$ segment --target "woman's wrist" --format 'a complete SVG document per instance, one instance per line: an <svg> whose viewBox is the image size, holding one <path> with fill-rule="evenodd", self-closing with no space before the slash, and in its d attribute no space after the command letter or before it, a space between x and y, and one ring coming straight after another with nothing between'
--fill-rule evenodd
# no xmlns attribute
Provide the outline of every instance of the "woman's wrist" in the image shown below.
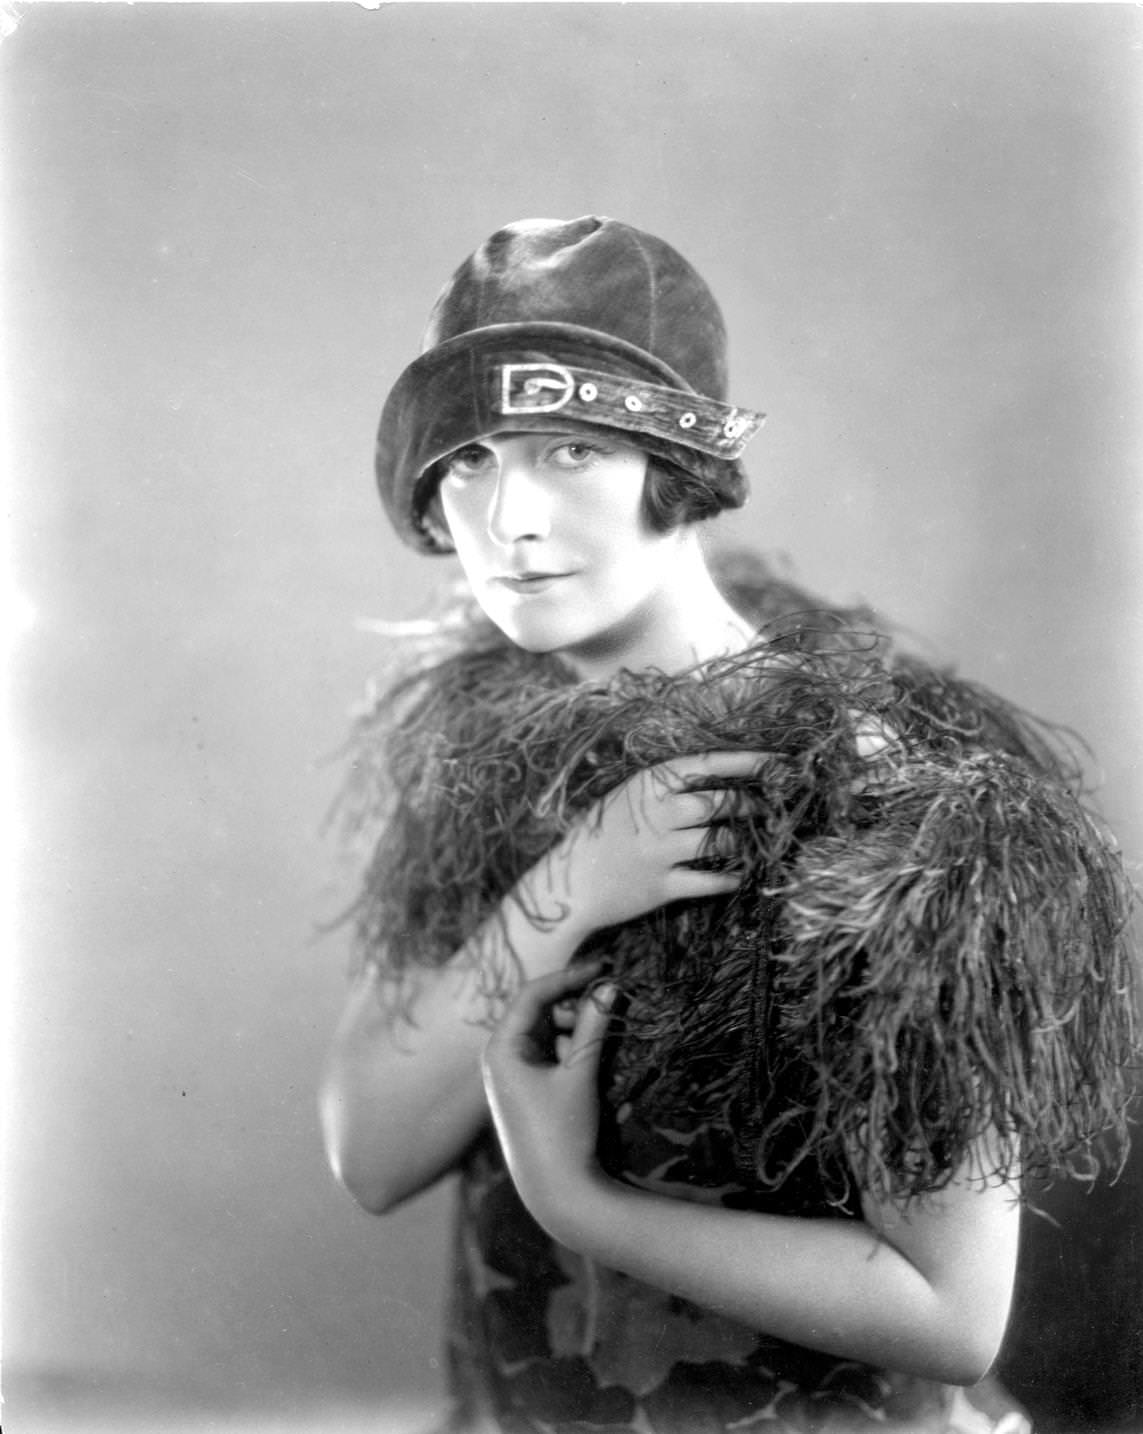
<svg viewBox="0 0 1143 1434"><path fill-rule="evenodd" d="M506 894L498 910L472 939L479 954L474 969L501 972L504 979L495 981L505 999L516 989L520 981L528 981L566 967L586 937L582 927L569 919L569 913L555 907L545 894L536 891L528 875Z"/></svg>
<svg viewBox="0 0 1143 1434"><path fill-rule="evenodd" d="M584 902L575 898L568 877L567 855L561 842L531 868L512 890L509 900L537 932L550 939L551 943L566 950L565 962L599 927L600 922L594 921Z"/></svg>
<svg viewBox="0 0 1143 1434"><path fill-rule="evenodd" d="M552 1239L567 1248L582 1253L590 1253L598 1244L619 1201L623 1199L625 1193L638 1194L610 1177L596 1164L590 1167L560 1172L541 1187L521 1194L530 1214Z"/></svg>

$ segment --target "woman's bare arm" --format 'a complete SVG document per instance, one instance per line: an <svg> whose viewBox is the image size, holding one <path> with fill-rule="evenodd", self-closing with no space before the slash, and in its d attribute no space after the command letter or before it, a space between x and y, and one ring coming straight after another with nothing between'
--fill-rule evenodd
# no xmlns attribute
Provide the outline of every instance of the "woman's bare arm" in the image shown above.
<svg viewBox="0 0 1143 1434"><path fill-rule="evenodd" d="M531 1210L554 1238L605 1265L675 1293L774 1336L840 1356L954 1383L971 1384L983 1376L997 1355L1007 1318L1014 1275L1019 1213L1011 1188L961 1182L897 1212L882 1231L869 1222L772 1216L698 1205L644 1193L598 1176L594 1180L566 1184L555 1203Z"/></svg>
<svg viewBox="0 0 1143 1434"><path fill-rule="evenodd" d="M364 1209L377 1214L392 1210L451 1170L489 1117L480 1077L480 1057L490 1032L490 1001L480 988L478 972L482 959L505 971L515 959L529 976L564 967L573 954L579 939L567 922L547 928L531 922L519 902L510 898L503 903L502 919L491 921L441 969L412 972L409 988L400 996L409 1015L394 1009L391 997L377 988L382 979L372 967L364 970L353 986L333 1042L320 1097L320 1112L328 1157L335 1174ZM498 950L479 952L481 942Z"/></svg>
<svg viewBox="0 0 1143 1434"><path fill-rule="evenodd" d="M524 981L564 968L588 934L672 901L705 897L735 889L742 875L690 868L734 798L701 783L754 775L760 760L758 753L711 753L644 770L604 799L508 894L496 915L443 968L412 972L404 1003L410 1018L386 1008L373 971L365 971L352 990L332 1046L320 1102L327 1152L335 1173L363 1207L378 1214L394 1208L451 1169L489 1117L480 1076L480 1058L496 1015L478 977L480 968L517 972Z"/></svg>
<svg viewBox="0 0 1143 1434"><path fill-rule="evenodd" d="M973 1383L983 1375L995 1357L1006 1322L1014 1277L1019 1215L1014 1187L982 1176L994 1164L981 1147L945 1190L900 1204L864 1199L864 1220L784 1217L703 1205L644 1192L606 1177L594 1157L597 1126L596 1066L608 1012L589 999L582 1004L574 1032L559 1039L554 1060L537 1047L533 1034L543 1008L583 982L568 972L525 987L504 1017L485 1055L485 1078L498 1131L518 1191L535 1218L556 1240L604 1264L777 1337L840 1356L956 1383Z"/></svg>

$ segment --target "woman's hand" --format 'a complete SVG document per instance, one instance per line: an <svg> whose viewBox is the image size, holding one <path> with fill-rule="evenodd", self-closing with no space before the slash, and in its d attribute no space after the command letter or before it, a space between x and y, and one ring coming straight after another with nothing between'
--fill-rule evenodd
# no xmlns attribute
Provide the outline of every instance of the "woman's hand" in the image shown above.
<svg viewBox="0 0 1143 1434"><path fill-rule="evenodd" d="M736 852L729 823L743 814L746 795L726 785L758 775L766 756L756 752L714 752L673 760L642 770L593 806L524 880L525 895L542 921L567 921L579 940L604 927L625 921L672 902L729 893L740 885L745 871L732 865ZM713 869L690 865L713 857L732 863Z"/></svg>
<svg viewBox="0 0 1143 1434"><path fill-rule="evenodd" d="M865 1218L808 1219L727 1208L651 1193L609 1178L597 1163L599 1052L610 1018L611 987L581 995L573 1013L569 999L583 992L598 972L598 963L586 964L527 983L511 1003L484 1052L483 1071L487 1097L513 1181L530 1214L557 1241L599 1263L779 1338L846 1358L960 1384L979 1380L995 1355L1006 1319L1014 1276L1020 1210L1013 1189L978 1175L994 1163L987 1151L960 1171L947 1188L904 1206L863 1201Z"/></svg>
<svg viewBox="0 0 1143 1434"><path fill-rule="evenodd" d="M601 1044L607 1028L614 988L607 986L582 994L600 967L596 961L548 975L525 984L511 1002L486 1047L482 1067L486 1094L511 1175L522 1199L541 1225L558 1205L574 1201L577 1188L597 1174L596 1149L599 1119L598 1074Z"/></svg>

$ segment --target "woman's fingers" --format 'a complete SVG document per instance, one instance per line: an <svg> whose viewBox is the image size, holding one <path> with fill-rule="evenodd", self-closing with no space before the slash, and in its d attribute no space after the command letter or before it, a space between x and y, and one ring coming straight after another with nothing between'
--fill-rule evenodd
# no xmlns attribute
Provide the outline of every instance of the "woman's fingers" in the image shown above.
<svg viewBox="0 0 1143 1434"><path fill-rule="evenodd" d="M496 1031L491 1038L490 1046L508 1044L530 1046L535 1032L546 1010L566 996L583 989L598 973L600 962L588 961L525 982L506 1007Z"/></svg>
<svg viewBox="0 0 1143 1434"><path fill-rule="evenodd" d="M713 825L706 828L698 847L697 860L726 862L738 860L743 854L743 842L741 836L731 825Z"/></svg>
<svg viewBox="0 0 1143 1434"><path fill-rule="evenodd" d="M608 983L589 991L581 1001L574 1030L570 1037L561 1037L557 1042L557 1054L563 1065L571 1065L586 1057L598 1064L600 1047L610 1021L616 989L612 984ZM559 1051L560 1041L566 1041L564 1049Z"/></svg>
<svg viewBox="0 0 1143 1434"><path fill-rule="evenodd" d="M758 774L770 760L780 755L769 751L751 750L747 751L715 751L672 760L662 765L679 779L686 790L702 790L706 782L747 778Z"/></svg>
<svg viewBox="0 0 1143 1434"><path fill-rule="evenodd" d="M606 800L608 805L618 801L624 801L635 820L636 827L653 832L707 824L743 813L746 805L759 799L729 784L757 776L774 754L755 751L713 752L674 759L641 770Z"/></svg>
<svg viewBox="0 0 1143 1434"><path fill-rule="evenodd" d="M569 1032L574 1028L578 1012L578 1002L572 995L561 998L552 1004L549 1011L551 1022L556 1029L563 1032Z"/></svg>
<svg viewBox="0 0 1143 1434"><path fill-rule="evenodd" d="M676 799L676 825L680 828L702 827L746 819L763 811L766 804L760 796L740 788L724 788L680 793Z"/></svg>
<svg viewBox="0 0 1143 1434"><path fill-rule="evenodd" d="M724 785L729 782L742 782L757 775L772 754L753 752L715 752L671 761L646 770L656 791L661 813L659 820L675 830L708 827L712 825L747 818L763 808L759 793L745 790L741 785Z"/></svg>
<svg viewBox="0 0 1143 1434"><path fill-rule="evenodd" d="M738 812L732 816L709 821L688 823L675 828L663 842L664 856L674 865L697 861L738 859L757 849L757 837L748 824L750 813Z"/></svg>
<svg viewBox="0 0 1143 1434"><path fill-rule="evenodd" d="M745 872L739 868L706 869L683 865L675 868L665 886L665 902L710 898L721 895L729 895L739 890L743 883Z"/></svg>
<svg viewBox="0 0 1143 1434"><path fill-rule="evenodd" d="M673 758L646 769L639 775L649 777L662 794L703 791L711 784L744 779L756 775L778 754L755 750L741 751L714 751Z"/></svg>
<svg viewBox="0 0 1143 1434"><path fill-rule="evenodd" d="M685 790L675 798L678 825L685 827L695 827L704 826L716 821L724 820L739 809L741 794L731 789Z"/></svg>
<svg viewBox="0 0 1143 1434"><path fill-rule="evenodd" d="M598 1046L606 1030L615 990L609 983L582 997L573 1011L567 1010L571 993L581 991L598 973L600 961L583 963L527 982L511 1001L484 1051L485 1080L498 1071L504 1071L514 1059L529 1065L550 1065L553 1049L557 1064L570 1065L586 1058L598 1061ZM556 1027L555 1039L551 1039L551 1024Z"/></svg>

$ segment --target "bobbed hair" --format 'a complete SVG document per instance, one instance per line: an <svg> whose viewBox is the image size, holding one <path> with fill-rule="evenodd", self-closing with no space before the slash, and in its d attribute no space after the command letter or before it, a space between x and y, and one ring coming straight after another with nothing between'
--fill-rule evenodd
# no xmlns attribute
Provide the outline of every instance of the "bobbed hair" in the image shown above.
<svg viewBox="0 0 1143 1434"><path fill-rule="evenodd" d="M642 498L642 514L649 528L656 533L665 534L684 525L708 520L728 508L740 506L741 499L727 492L726 485L707 476L696 475L665 458L653 455L649 458Z"/></svg>
<svg viewBox="0 0 1143 1434"><path fill-rule="evenodd" d="M641 502L641 515L649 530L663 535L685 525L709 520L726 509L741 506L742 499L737 493L728 491L725 483L716 478L695 474L668 459L649 454ZM448 529L440 499L439 485L448 461L442 460L433 469L425 486L428 496L419 513L418 520L428 531L439 533L439 541L447 542Z"/></svg>

